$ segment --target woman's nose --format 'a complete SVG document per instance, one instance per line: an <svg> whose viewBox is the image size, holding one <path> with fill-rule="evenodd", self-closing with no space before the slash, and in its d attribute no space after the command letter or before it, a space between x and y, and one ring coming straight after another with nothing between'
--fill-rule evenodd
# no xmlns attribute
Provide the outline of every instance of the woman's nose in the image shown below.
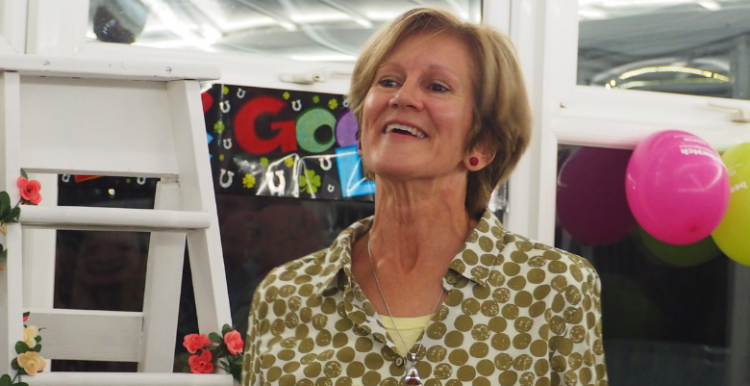
<svg viewBox="0 0 750 386"><path fill-rule="evenodd" d="M391 100L391 105L394 107L410 107L420 111L423 107L421 91L417 83L407 80L398 90Z"/></svg>

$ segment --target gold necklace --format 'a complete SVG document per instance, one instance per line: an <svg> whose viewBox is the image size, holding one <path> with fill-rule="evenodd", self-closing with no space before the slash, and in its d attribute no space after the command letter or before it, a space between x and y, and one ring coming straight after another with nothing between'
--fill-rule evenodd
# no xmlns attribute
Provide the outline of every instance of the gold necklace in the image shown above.
<svg viewBox="0 0 750 386"><path fill-rule="evenodd" d="M393 314L387 302L376 272L371 251L370 244L371 239L368 237L367 247L368 255L374 279L389 315L392 318L394 327L407 352L408 350L407 357L412 364L406 373L405 378L405 386L421 386L423 385L416 366L417 360L417 354L422 347L423 347L422 342L425 332L423 329L422 333L422 337L419 341L419 345L416 353L410 351L395 322ZM434 315L442 297L443 291L442 289L433 308L432 316Z"/></svg>

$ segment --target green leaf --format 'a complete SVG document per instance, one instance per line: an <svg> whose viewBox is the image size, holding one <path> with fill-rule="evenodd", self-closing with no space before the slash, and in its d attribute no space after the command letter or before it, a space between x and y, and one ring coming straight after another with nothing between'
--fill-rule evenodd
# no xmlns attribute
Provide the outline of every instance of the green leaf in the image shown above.
<svg viewBox="0 0 750 386"><path fill-rule="evenodd" d="M190 369L189 366L185 366L182 368L182 372L185 373L190 373Z"/></svg>
<svg viewBox="0 0 750 386"><path fill-rule="evenodd" d="M181 354L180 355L180 361L185 364L188 364L188 360L190 356L190 354L188 353L183 353Z"/></svg>
<svg viewBox="0 0 750 386"><path fill-rule="evenodd" d="M208 337L211 341L218 344L222 344L223 342L223 338L218 334L214 332L211 332Z"/></svg>
<svg viewBox="0 0 750 386"><path fill-rule="evenodd" d="M1 193L0 191L0 220L3 220L7 217L10 212L11 208L10 196L9 195L6 191L2 191Z"/></svg>
<svg viewBox="0 0 750 386"><path fill-rule="evenodd" d="M228 355L228 352L226 346L227 345L221 344L213 351L213 357L216 358L220 358L224 357Z"/></svg>
<svg viewBox="0 0 750 386"><path fill-rule="evenodd" d="M222 335L226 335L227 333L232 331L234 329L229 324L225 324L222 328Z"/></svg>
<svg viewBox="0 0 750 386"><path fill-rule="evenodd" d="M20 216L20 214L21 208L17 206L10 210L10 212L5 222L8 223L17 223Z"/></svg>
<svg viewBox="0 0 750 386"><path fill-rule="evenodd" d="M230 372L236 380L241 381L241 378L242 366L243 365L232 362L233 363L230 363Z"/></svg>
<svg viewBox="0 0 750 386"><path fill-rule="evenodd" d="M42 339L41 335L38 335L34 338L37 343L41 342L42 340Z"/></svg>
<svg viewBox="0 0 750 386"><path fill-rule="evenodd" d="M3 260L7 259L7 249L0 251L0 260L1 260L5 261Z"/></svg>
<svg viewBox="0 0 750 386"><path fill-rule="evenodd" d="M41 344L37 344L34 348L31 349L31 351L34 351L38 353L41 352L42 348L42 345Z"/></svg>
<svg viewBox="0 0 750 386"><path fill-rule="evenodd" d="M29 386L28 383L23 382L19 382L14 385L15 386Z"/></svg>
<svg viewBox="0 0 750 386"><path fill-rule="evenodd" d="M21 354L29 351L30 349L28 345L24 342L22 341L18 341L15 346L15 349L18 354Z"/></svg>
<svg viewBox="0 0 750 386"><path fill-rule="evenodd" d="M20 171L22 176L27 179L28 179L28 176L24 169L21 169Z"/></svg>
<svg viewBox="0 0 750 386"><path fill-rule="evenodd" d="M5 374L0 377L0 386L11 386L12 384L12 380L8 374Z"/></svg>
<svg viewBox="0 0 750 386"><path fill-rule="evenodd" d="M18 365L17 358L14 358L11 363L11 368L14 370L19 370L20 366Z"/></svg>

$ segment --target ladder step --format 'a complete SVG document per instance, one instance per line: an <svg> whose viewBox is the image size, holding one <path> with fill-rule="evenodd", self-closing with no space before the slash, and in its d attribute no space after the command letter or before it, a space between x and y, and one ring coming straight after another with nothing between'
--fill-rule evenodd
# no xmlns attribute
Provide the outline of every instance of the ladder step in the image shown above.
<svg viewBox="0 0 750 386"><path fill-rule="evenodd" d="M99 386L103 385L112 386L229 386L234 385L234 380L230 374L212 374L158 373L125 373L65 372L42 372L32 377L24 376L23 381L32 386Z"/></svg>
<svg viewBox="0 0 750 386"><path fill-rule="evenodd" d="M101 361L136 362L141 359L141 333L143 322L143 314L138 312L95 311L83 310L54 309L29 309L31 313L27 324L36 326L43 329L40 334L43 338L43 344L42 356L48 359L88 360ZM86 351L80 348L86 346Z"/></svg>
<svg viewBox="0 0 750 386"><path fill-rule="evenodd" d="M0 55L0 70L18 72L23 76L36 76L77 78L113 79L152 81L166 81L187 79L204 80L212 80L221 78L221 70L217 65L203 64L177 63L173 60L169 62L137 61L125 61L116 59L100 58L79 58L26 55Z"/></svg>
<svg viewBox="0 0 750 386"><path fill-rule="evenodd" d="M24 226L34 228L77 230L141 231L185 231L208 228L210 224L210 217L208 213L165 210L134 209L60 206L55 207L26 205L21 208L20 222Z"/></svg>

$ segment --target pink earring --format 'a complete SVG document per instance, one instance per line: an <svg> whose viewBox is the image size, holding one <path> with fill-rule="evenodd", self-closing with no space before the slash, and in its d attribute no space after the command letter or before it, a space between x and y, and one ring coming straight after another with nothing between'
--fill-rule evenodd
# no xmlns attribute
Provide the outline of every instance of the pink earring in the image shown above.
<svg viewBox="0 0 750 386"><path fill-rule="evenodd" d="M472 157L471 156L470 161L471 166L477 166L479 162L479 161L477 157Z"/></svg>

